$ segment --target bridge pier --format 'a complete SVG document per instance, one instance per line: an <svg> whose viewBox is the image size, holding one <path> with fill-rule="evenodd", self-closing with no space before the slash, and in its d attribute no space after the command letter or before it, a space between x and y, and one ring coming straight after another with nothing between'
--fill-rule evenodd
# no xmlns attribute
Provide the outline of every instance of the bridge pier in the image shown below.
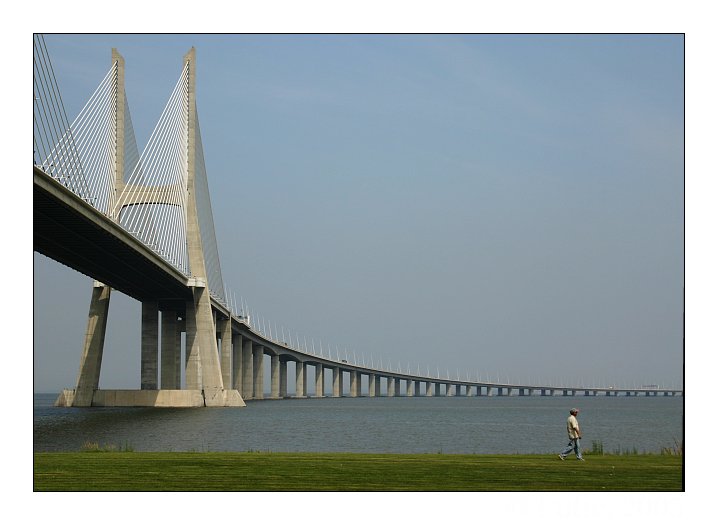
<svg viewBox="0 0 718 525"><path fill-rule="evenodd" d="M199 376L200 370L199 359L199 345L196 341L197 337L197 328L196 317L194 314L195 305L193 300L186 301L185 330L186 338L185 361L185 386L187 390L201 390L201 380Z"/></svg>
<svg viewBox="0 0 718 525"><path fill-rule="evenodd" d="M333 397L342 397L342 387L341 389L342 375L343 373L339 367L335 367L331 370L333 370Z"/></svg>
<svg viewBox="0 0 718 525"><path fill-rule="evenodd" d="M273 399L278 399L279 395L280 385L279 387L280 379L280 363L279 356L275 354L270 356L271 371L271 375L270 379L271 389L270 397Z"/></svg>
<svg viewBox="0 0 718 525"><path fill-rule="evenodd" d="M304 362L298 361L296 363L296 386L295 397L300 398L307 398L307 371Z"/></svg>
<svg viewBox="0 0 718 525"><path fill-rule="evenodd" d="M217 330L220 334L221 344L220 355L220 366L223 386L228 389L232 383L232 336L231 319L225 319L217 320Z"/></svg>
<svg viewBox="0 0 718 525"><path fill-rule="evenodd" d="M64 406L87 407L91 406L94 393L98 388L102 359L111 291L110 287L95 281L93 285L85 337L75 391L63 391L58 397L55 403L56 406Z"/></svg>
<svg viewBox="0 0 718 525"><path fill-rule="evenodd" d="M263 390L264 386L264 349L262 345L253 345L253 364L252 368L253 374L253 399L264 399L264 394Z"/></svg>
<svg viewBox="0 0 718 525"><path fill-rule="evenodd" d="M372 373L373 374L369 374L368 386L369 396L370 397L375 397L378 395L377 392L377 388L376 375Z"/></svg>
<svg viewBox="0 0 718 525"><path fill-rule="evenodd" d="M394 377L388 377L387 380L387 396L389 397L393 397L396 395L395 382L396 381Z"/></svg>
<svg viewBox="0 0 718 525"><path fill-rule="evenodd" d="M287 397L288 373L287 367L288 368L286 360L280 360L279 369L279 396L282 400Z"/></svg>
<svg viewBox="0 0 718 525"><path fill-rule="evenodd" d="M141 309L141 390L157 390L158 386L158 350L159 336L158 331L159 313L157 301L143 301Z"/></svg>
<svg viewBox="0 0 718 525"><path fill-rule="evenodd" d="M166 389L175 390L181 388L181 333L177 318L177 312L173 310L162 311L161 324L161 389Z"/></svg>
<svg viewBox="0 0 718 525"><path fill-rule="evenodd" d="M243 339L241 334L232 334L232 383L232 388L243 394L243 382L242 357Z"/></svg>
<svg viewBox="0 0 718 525"><path fill-rule="evenodd" d="M353 371L350 371L350 397L357 397L358 395L358 389L357 385L358 381L358 374L355 370L351 370Z"/></svg>
<svg viewBox="0 0 718 525"><path fill-rule="evenodd" d="M324 397L324 380L323 365L316 363L315 366L315 397Z"/></svg>
<svg viewBox="0 0 718 525"><path fill-rule="evenodd" d="M250 339L244 338L242 342L242 352L241 356L242 366L242 397L245 399L252 399L254 394L253 351L253 343Z"/></svg>
<svg viewBox="0 0 718 525"><path fill-rule="evenodd" d="M415 393L414 388L414 381L410 379L406 379L406 395L409 397L414 397Z"/></svg>

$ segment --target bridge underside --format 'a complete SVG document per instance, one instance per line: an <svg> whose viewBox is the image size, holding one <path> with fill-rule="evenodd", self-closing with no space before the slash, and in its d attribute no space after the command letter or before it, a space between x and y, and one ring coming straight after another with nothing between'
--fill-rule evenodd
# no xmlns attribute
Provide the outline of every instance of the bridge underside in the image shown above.
<svg viewBox="0 0 718 525"><path fill-rule="evenodd" d="M40 171L34 169L33 214L34 250L99 281L140 301L149 299L183 304L192 297L185 276L153 253L149 248L120 228L107 217L88 206L82 206L78 197Z"/></svg>

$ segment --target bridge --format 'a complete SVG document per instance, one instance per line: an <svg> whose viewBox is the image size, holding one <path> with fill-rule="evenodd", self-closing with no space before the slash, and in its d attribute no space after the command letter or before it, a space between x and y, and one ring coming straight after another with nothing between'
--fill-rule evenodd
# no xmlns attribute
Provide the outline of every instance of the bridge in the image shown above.
<svg viewBox="0 0 718 525"><path fill-rule="evenodd" d="M196 58L194 47L183 58L180 76L146 148L139 154L124 86L124 58L113 48L110 69L85 107L71 124L67 120L43 39L34 37L34 101L33 224L34 250L93 279L86 333L75 387L59 393L56 406L162 406L166 407L245 406L245 400L264 399L264 356L271 360L270 399L301 398L308 396L307 369L314 367L314 397L344 397L346 376L349 381L349 397L368 396L528 396L671 396L682 395L682 391L655 387L625 388L515 384L434 376L357 363L308 346L307 342L264 329L228 296L222 279L195 98ZM99 384L110 299L113 288L141 302L141 373L139 390L102 390ZM288 392L289 362L293 364L295 392ZM325 371L332 374L332 393L325 392ZM182 363L181 339L185 337L185 359Z"/></svg>

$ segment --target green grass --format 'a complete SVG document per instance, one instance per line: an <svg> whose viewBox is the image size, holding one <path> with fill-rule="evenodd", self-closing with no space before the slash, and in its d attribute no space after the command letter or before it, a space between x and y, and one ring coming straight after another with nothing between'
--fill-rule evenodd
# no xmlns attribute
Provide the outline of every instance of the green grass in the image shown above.
<svg viewBox="0 0 718 525"><path fill-rule="evenodd" d="M345 453L310 453L132 452L108 452L97 454L84 452L34 453L34 491L678 491L682 490L682 457L669 455L587 456L584 463L570 457L561 462L556 455L355 454Z"/></svg>

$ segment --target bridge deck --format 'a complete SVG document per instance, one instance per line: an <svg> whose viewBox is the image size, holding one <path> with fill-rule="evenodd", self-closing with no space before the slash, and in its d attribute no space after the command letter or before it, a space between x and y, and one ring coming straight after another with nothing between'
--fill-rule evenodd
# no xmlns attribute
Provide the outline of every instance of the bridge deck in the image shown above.
<svg viewBox="0 0 718 525"><path fill-rule="evenodd" d="M191 298L191 290L187 286L187 277L106 216L95 209L39 169L34 168L33 219L34 250L94 279L102 282L138 300L159 300L182 301Z"/></svg>

